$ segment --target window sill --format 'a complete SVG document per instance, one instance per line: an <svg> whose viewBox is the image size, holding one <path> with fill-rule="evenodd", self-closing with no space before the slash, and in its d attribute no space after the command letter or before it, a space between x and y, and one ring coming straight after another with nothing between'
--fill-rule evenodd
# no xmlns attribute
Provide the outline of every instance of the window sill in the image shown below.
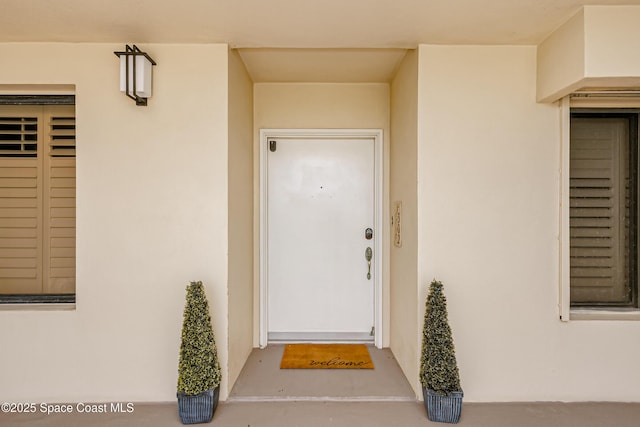
<svg viewBox="0 0 640 427"><path fill-rule="evenodd" d="M0 306L0 312L19 311L76 311L76 303L2 303Z"/></svg>
<svg viewBox="0 0 640 427"><path fill-rule="evenodd" d="M590 309L584 308L579 309L571 309L570 314L570 320L573 321L591 320L610 321L640 321L640 310L632 308L633 309L597 308Z"/></svg>

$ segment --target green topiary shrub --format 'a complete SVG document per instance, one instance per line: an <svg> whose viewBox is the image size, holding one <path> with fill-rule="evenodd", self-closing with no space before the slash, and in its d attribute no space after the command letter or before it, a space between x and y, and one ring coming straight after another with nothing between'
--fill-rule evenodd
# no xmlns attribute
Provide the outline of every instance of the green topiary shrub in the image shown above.
<svg viewBox="0 0 640 427"><path fill-rule="evenodd" d="M204 290L202 281L190 283L187 287L187 292L181 339L178 382L178 392L188 395L194 395L202 393L208 390L212 390L220 385L221 375L212 325L208 302Z"/></svg>
<svg viewBox="0 0 640 427"><path fill-rule="evenodd" d="M441 282L434 280L430 285L430 289L426 304L423 332L420 377L420 381L425 388L430 389L441 395L448 395L453 392L462 392L461 388L452 335L448 320L446 300Z"/></svg>

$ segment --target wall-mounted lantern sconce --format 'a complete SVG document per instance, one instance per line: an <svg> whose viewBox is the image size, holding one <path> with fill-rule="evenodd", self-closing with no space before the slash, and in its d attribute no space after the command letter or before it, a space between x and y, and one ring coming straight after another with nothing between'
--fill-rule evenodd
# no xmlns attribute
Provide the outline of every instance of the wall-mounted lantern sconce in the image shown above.
<svg viewBox="0 0 640 427"><path fill-rule="evenodd" d="M132 48L127 44L125 51L117 51L113 53L120 58L120 91L125 93L127 96L136 101L136 105L143 106L147 106L147 100L152 94L152 66L157 64L147 53L143 52L134 44Z"/></svg>

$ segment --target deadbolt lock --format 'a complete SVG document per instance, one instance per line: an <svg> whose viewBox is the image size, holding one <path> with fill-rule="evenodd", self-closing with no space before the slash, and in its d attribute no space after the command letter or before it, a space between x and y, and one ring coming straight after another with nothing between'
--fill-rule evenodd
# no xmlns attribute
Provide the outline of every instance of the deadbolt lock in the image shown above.
<svg viewBox="0 0 640 427"><path fill-rule="evenodd" d="M371 240L373 237L373 230L371 228L367 228L365 231L365 239L367 240Z"/></svg>

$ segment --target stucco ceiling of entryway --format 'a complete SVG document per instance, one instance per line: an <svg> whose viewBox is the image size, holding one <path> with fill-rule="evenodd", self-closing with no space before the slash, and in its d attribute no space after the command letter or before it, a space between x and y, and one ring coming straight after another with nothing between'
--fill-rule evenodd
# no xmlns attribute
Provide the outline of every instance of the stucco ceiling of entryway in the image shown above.
<svg viewBox="0 0 640 427"><path fill-rule="evenodd" d="M340 70L331 70L332 59L326 49L349 48L376 48L377 59L354 51L352 57L345 55L348 51L336 52L351 61L342 68L343 77L325 77L348 81L348 74L361 73L366 64L374 64L386 69L393 67L398 56L388 48L409 49L421 44L537 44L585 5L640 5L639 0L321 0L0 0L0 42L134 42L138 44L153 43L207 43L222 42L238 48L296 48L288 51L272 51L273 57L265 57L253 49L242 56L247 63L254 62L258 68L247 66L253 75L265 76L272 72L275 55L284 54L307 74L324 67L321 75L338 74ZM305 70L302 61L316 61L316 69ZM318 48L313 57L297 49Z"/></svg>
<svg viewBox="0 0 640 427"><path fill-rule="evenodd" d="M406 54L406 49L249 49L239 49L240 54L254 82L303 82L357 83L384 82L391 81L397 68Z"/></svg>

